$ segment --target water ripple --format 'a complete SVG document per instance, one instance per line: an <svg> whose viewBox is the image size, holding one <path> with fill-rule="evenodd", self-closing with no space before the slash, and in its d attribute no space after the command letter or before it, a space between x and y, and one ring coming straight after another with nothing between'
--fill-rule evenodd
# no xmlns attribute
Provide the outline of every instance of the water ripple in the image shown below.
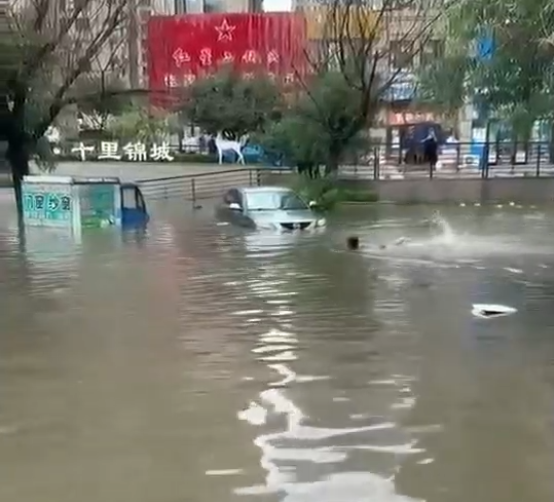
<svg viewBox="0 0 554 502"><path fill-rule="evenodd" d="M551 384L554 380L551 303L554 290L551 232L554 219L522 210L507 217L500 210L443 212L453 231L445 238L418 223L430 216L425 208L365 210L331 218L326 233L278 235L256 233L217 224L206 210L187 215L182 206L158 205L148 232L88 232L80 240L39 229L22 241L11 220L0 226L1 308L0 371L0 500L39 500L47 502L114 500L124 502L236 500L244 495L287 502L407 502L448 499L482 501L551 500ZM472 303L498 303L517 306L518 312L508 319L478 323L471 315ZM364 244L360 252L347 251L344 238L357 232ZM417 245L391 248L390 244L403 235ZM497 481L499 473L514 481L508 489Z"/></svg>

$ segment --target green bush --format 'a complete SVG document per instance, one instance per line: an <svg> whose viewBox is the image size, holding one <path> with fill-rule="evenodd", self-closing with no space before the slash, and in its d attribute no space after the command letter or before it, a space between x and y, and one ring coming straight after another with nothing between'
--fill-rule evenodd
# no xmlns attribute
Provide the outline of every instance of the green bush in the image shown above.
<svg viewBox="0 0 554 502"><path fill-rule="evenodd" d="M377 193L373 191L369 190L344 189L344 202L374 203L380 201Z"/></svg>
<svg viewBox="0 0 554 502"><path fill-rule="evenodd" d="M346 202L373 203L378 201L378 196L375 192L365 189L351 189L342 187L332 178L311 179L303 176L299 176L292 182L292 188L304 199L308 201L315 201L320 209L324 211L332 210L337 204Z"/></svg>

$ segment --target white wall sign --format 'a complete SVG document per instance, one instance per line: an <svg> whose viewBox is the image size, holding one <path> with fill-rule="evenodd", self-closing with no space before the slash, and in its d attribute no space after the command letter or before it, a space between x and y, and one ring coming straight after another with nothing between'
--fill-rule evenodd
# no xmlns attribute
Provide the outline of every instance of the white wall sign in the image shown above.
<svg viewBox="0 0 554 502"><path fill-rule="evenodd" d="M119 141L101 141L99 147L81 142L70 149L71 153L76 154L81 161L95 160L131 161L135 162L140 161L152 161L156 162L163 161L169 162L175 160L171 153L170 145L168 142L156 143L150 145L140 142L129 142L120 147Z"/></svg>

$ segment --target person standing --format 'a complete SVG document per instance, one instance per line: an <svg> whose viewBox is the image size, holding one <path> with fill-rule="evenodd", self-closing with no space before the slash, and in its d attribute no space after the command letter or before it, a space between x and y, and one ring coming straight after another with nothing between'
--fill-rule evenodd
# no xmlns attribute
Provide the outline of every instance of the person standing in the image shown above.
<svg viewBox="0 0 554 502"><path fill-rule="evenodd" d="M431 171L434 172L438 161L438 141L436 137L435 133L433 129L431 129L427 137L423 141L424 158L429 162Z"/></svg>

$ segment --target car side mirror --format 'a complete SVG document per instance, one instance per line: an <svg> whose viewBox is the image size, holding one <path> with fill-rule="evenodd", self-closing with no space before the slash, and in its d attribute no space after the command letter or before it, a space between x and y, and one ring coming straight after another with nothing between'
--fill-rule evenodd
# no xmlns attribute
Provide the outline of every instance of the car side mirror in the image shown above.
<svg viewBox="0 0 554 502"><path fill-rule="evenodd" d="M309 207L312 208L317 207L318 203L317 205L317 202L312 200L312 201L309 202Z"/></svg>
<svg viewBox="0 0 554 502"><path fill-rule="evenodd" d="M241 211L241 208L239 204L234 202L228 205L228 208L233 211Z"/></svg>

